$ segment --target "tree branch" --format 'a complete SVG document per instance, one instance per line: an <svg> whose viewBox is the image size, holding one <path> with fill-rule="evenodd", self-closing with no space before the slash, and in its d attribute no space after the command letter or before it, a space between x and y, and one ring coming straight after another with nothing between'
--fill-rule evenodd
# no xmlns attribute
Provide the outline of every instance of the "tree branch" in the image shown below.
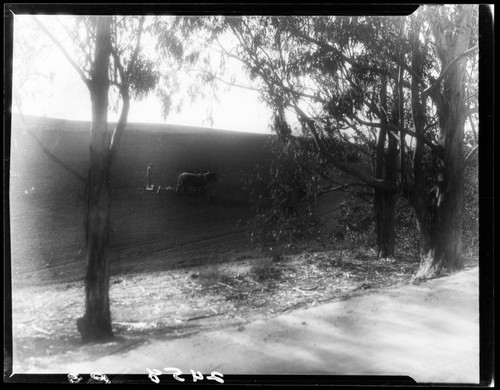
<svg viewBox="0 0 500 390"><path fill-rule="evenodd" d="M347 183L349 184L344 184L339 186L335 186L325 187L320 190L318 194L322 194L336 191L355 186L367 187L368 186L364 183Z"/></svg>
<svg viewBox="0 0 500 390"><path fill-rule="evenodd" d="M119 56L117 52L115 47L111 46L111 54L113 58L115 65L116 69L118 69L119 74L120 78L120 82L119 84L117 80L112 80L113 85L116 85L119 89L121 93L121 90L127 81L125 71L122 64Z"/></svg>
<svg viewBox="0 0 500 390"><path fill-rule="evenodd" d="M77 34L75 33L69 28L65 25L59 20L58 19L59 24L71 38L74 43L78 45L84 54L87 62L89 64L93 63L92 62L91 51L89 47L85 45L84 41L79 40ZM84 67L83 71L85 72L86 70ZM87 43L89 43L88 40Z"/></svg>
<svg viewBox="0 0 500 390"><path fill-rule="evenodd" d="M476 92L471 95L466 97L465 99L466 101L473 98L478 95L478 92Z"/></svg>
<svg viewBox="0 0 500 390"><path fill-rule="evenodd" d="M320 103L327 103L327 101L318 96L308 94L303 92L299 92L292 88L285 85L278 74L273 70L273 73L276 79L275 84L278 84L284 91L289 93L295 97L301 97L308 98ZM245 60L240 57L228 52L221 44L219 41L217 41L222 50L224 54L230 57L238 60L247 66L251 69L259 68L259 74L265 79L265 75L262 69L262 65L255 65L254 67L252 63ZM239 32L235 28L231 26L233 33L236 36L241 46L242 46L251 58L252 56L256 64L259 63L257 58L253 55L251 51L245 43ZM271 61L268 53L266 52L259 46L259 48L266 56Z"/></svg>
<svg viewBox="0 0 500 390"><path fill-rule="evenodd" d="M361 65L352 59L348 57L339 50L332 45L326 42L322 42L303 33L297 31L297 36L305 40L310 43L313 43L320 47L328 49L339 55L344 61L348 63L352 66L358 69L368 71L372 71L379 74L384 74L392 79L398 78L390 72L379 68L378 67ZM391 57L391 60L395 62L396 64L401 66L407 71L417 77L419 75L413 74L412 68L409 68L405 63L401 64L399 60L395 57ZM419 76L419 82L424 86L426 85Z"/></svg>
<svg viewBox="0 0 500 390"><path fill-rule="evenodd" d="M473 114L477 113L478 111L478 107L476 106L471 108L470 108L466 110L464 114L466 118Z"/></svg>
<svg viewBox="0 0 500 390"><path fill-rule="evenodd" d="M41 22L36 16L32 16L32 18L38 26L49 38L60 50L64 56L70 64L77 72L84 83L89 86L90 81L82 70L71 57L66 50L62 45Z"/></svg>
<svg viewBox="0 0 500 390"><path fill-rule="evenodd" d="M19 114L24 125L26 131L36 142L47 157L56 163L65 170L74 176L74 177L83 182L86 182L86 178L82 175L76 171L67 164L61 160L50 151L30 129L27 121L24 115L18 102L16 100L15 103L18 108Z"/></svg>
<svg viewBox="0 0 500 390"><path fill-rule="evenodd" d="M139 18L138 35L136 45L130 61L128 65L126 73L128 77L129 74L130 76L131 71L132 71L138 56L138 54L140 50L141 37L142 37L144 21L145 21L145 17L141 16L140 20Z"/></svg>
<svg viewBox="0 0 500 390"><path fill-rule="evenodd" d="M393 54L389 53L388 55L391 60L397 65L401 67L410 74L415 77L415 78L421 86L425 88L427 86L424 81L412 68L395 56ZM393 77L391 78L395 79L397 78Z"/></svg>
<svg viewBox="0 0 500 390"><path fill-rule="evenodd" d="M395 126L391 124L386 125L391 129L390 134L394 136L397 139L399 139L398 132L402 132L421 141L430 148L436 153L439 153L439 146L435 144L424 136L414 132L414 131L407 129L403 129L399 127ZM364 121L357 117L354 117L360 124L371 127L381 128L383 126L379 123L371 122Z"/></svg>
<svg viewBox="0 0 500 390"><path fill-rule="evenodd" d="M225 80L206 70L200 69L191 69L193 70L188 70L188 72L193 72L205 74L214 79L225 84L230 86L257 92L261 92L261 90L260 89L230 81Z"/></svg>
<svg viewBox="0 0 500 390"><path fill-rule="evenodd" d="M115 64L120 76L121 83L116 82L114 83L118 88L123 101L120 116L112 135L108 149L109 153L109 164L113 160L119 145L120 141L125 129L127 123L130 106L130 92L129 77L132 71L138 56L141 46L140 46L145 17L141 15L139 21L136 44L129 63L126 70L124 68L121 62L120 57L116 49L112 47L111 51Z"/></svg>
<svg viewBox="0 0 500 390"><path fill-rule="evenodd" d="M115 84L118 88L123 101L121 113L119 119L111 137L110 143L108 147L109 155L108 163L111 164L113 159L126 126L130 104L130 100L128 78L124 70L119 57L115 49L112 46L111 51L116 67L119 71L121 82Z"/></svg>
<svg viewBox="0 0 500 390"><path fill-rule="evenodd" d="M126 126L127 122L128 114L130 107L130 98L128 94L128 89L125 93L121 92L123 102L120 116L111 138L108 150L109 150L109 162L111 163L116 153L120 141Z"/></svg>
<svg viewBox="0 0 500 390"><path fill-rule="evenodd" d="M471 127L475 142L478 144L478 137L476 129L474 123L473 119L469 116L467 117L471 125Z"/></svg>
<svg viewBox="0 0 500 390"><path fill-rule="evenodd" d="M276 86L287 92L292 96L290 104L294 109L297 115L308 127L320 154L324 159L340 170L365 182L367 186L392 191L397 191L397 183L384 180L380 180L374 177L365 170L360 169L354 166L334 157L325 150L325 146L320 138L313 120L301 109L296 101L297 97L293 90L285 86L279 76L274 71L272 75L266 74L255 55L245 44L236 28L231 26L234 34L239 41L241 45L255 63L255 66L238 57L235 57L244 63L252 69L256 70L263 80L269 86ZM339 53L347 62L352 63L346 56L339 52Z"/></svg>
<svg viewBox="0 0 500 390"><path fill-rule="evenodd" d="M313 120L308 117L295 102L293 106L298 115L308 125L316 145L318 148L321 155L328 161L332 163L332 165L346 173L356 177L366 183L367 186L391 191L397 189L396 183L392 183L385 180L379 180L368 173L364 170L357 168L351 164L346 163L328 154L324 148L324 146L320 139L314 124Z"/></svg>
<svg viewBox="0 0 500 390"><path fill-rule="evenodd" d="M469 153L465 158L464 163L465 161L465 165L469 165L477 155L478 153L478 145L476 145Z"/></svg>
<svg viewBox="0 0 500 390"><path fill-rule="evenodd" d="M427 87L422 93L422 96L426 96L439 86L441 82L446 76L450 71L453 65L465 57L478 50L478 45L475 46L467 50L456 57L451 61L441 73L439 77L433 82L431 86Z"/></svg>

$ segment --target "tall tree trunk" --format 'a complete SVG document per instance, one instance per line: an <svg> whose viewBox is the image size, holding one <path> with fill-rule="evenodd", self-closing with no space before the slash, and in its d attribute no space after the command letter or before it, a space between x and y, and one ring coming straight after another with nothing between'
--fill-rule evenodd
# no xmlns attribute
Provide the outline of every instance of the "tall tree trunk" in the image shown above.
<svg viewBox="0 0 500 390"><path fill-rule="evenodd" d="M381 190L375 189L375 200L374 204L375 210L375 222L377 241L377 256L380 258L394 257L395 245L395 205L396 195L394 191Z"/></svg>
<svg viewBox="0 0 500 390"><path fill-rule="evenodd" d="M431 276L441 270L432 268L435 259L437 238L435 236L435 208L436 200L434 195L426 196L425 175L424 166L425 146L420 137L417 137L413 154L413 169L414 183L410 200L414 210L420 239L420 257L421 265L417 276L422 277ZM416 134L423 137L426 123L425 102L421 94L418 81L415 75L423 75L424 60L424 56L419 46L418 39L418 31L413 31L410 36L410 40L412 44L411 66L414 73L411 80L411 100L412 118Z"/></svg>
<svg viewBox="0 0 500 390"><path fill-rule="evenodd" d="M76 321L83 342L102 341L113 337L109 300L109 267L107 255L110 225L109 219L110 199L109 155L108 151L109 137L107 130L108 93L109 87L108 71L110 51L110 17L97 17L95 55L94 69L89 85L92 107L92 120L90 150L90 162L87 195L86 232L88 255L88 262L85 283L86 298L84 316Z"/></svg>
<svg viewBox="0 0 500 390"><path fill-rule="evenodd" d="M397 199L397 195L396 191L375 188L374 208L376 237L377 241L377 254L379 258L394 257L395 243L395 206ZM388 133L388 121L386 115L383 114L379 136L377 143L377 149L375 175L377 179L383 179L392 182L396 180L397 141ZM387 113L387 80L386 76L382 76L382 83L380 95L381 104L383 113ZM385 144L388 137L388 150L386 155Z"/></svg>
<svg viewBox="0 0 500 390"><path fill-rule="evenodd" d="M422 165L423 147L417 139L414 161L415 187L412 202L414 206L421 238L421 261L420 268L416 276L420 278L429 278L443 273L457 270L463 267L461 252L464 166L463 146L465 115L465 93L466 61L463 59L448 66L456 57L468 49L470 38L470 27L472 20L472 8L468 7L462 9L456 24L456 33L452 41L446 37L444 32L436 28L434 32L443 69L449 69L441 88L432 89L431 97L436 106L440 131L439 148L442 152L439 158L439 168L436 180L435 195L426 199ZM423 99L419 92L416 81L412 79L412 102L413 118L416 132L423 135L423 117L425 110ZM423 59L414 43L412 62L412 67L417 74L421 74ZM413 42L418 41L415 35Z"/></svg>
<svg viewBox="0 0 500 390"><path fill-rule="evenodd" d="M401 174L403 165L404 141L403 131L398 134L399 142L394 134L389 131L389 121L394 126L403 129L404 125L403 72L401 65L398 70L398 78L397 83L393 88L395 95L392 108L392 114L390 118L386 117L389 110L387 99L387 76L381 75L381 82L382 86L381 91L380 102L383 116L381 122L382 126L381 131L385 136L379 140L377 147L377 178L381 178L387 182L394 183L398 185L401 183ZM383 190L375 189L375 221L377 236L377 250L379 258L394 257L395 252L396 236L395 215L396 217L396 205L398 198L398 192L395 190ZM402 18L400 30L402 36L404 29L404 18ZM385 138L387 138L387 151L385 151ZM402 50L398 56L402 57ZM398 152L398 143L400 143L400 147Z"/></svg>
<svg viewBox="0 0 500 390"><path fill-rule="evenodd" d="M463 268L462 251L462 230L464 159L463 152L465 97L465 65L457 64L444 81L445 105L438 114L440 118L440 139L439 143L444 152L439 164L439 171L437 179L435 222L435 246L434 256L422 260L418 276L427 277L439 274L442 270L453 271Z"/></svg>

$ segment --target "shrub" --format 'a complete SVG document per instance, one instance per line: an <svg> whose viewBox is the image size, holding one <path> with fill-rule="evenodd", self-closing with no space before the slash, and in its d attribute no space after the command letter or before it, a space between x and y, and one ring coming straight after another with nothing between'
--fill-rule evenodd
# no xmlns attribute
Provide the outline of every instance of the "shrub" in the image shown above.
<svg viewBox="0 0 500 390"><path fill-rule="evenodd" d="M250 195L251 203L258 214L249 230L253 242L267 246L270 242L296 245L300 240L317 239L321 237L321 228L319 220L314 214L317 197L321 190L323 182L319 172L325 173L325 168L317 157L313 144L306 139L296 138L285 145L275 138L269 145L275 158L268 166L259 167L252 175L247 177L244 185ZM340 206L338 225L332 235L334 240L356 246L375 247L376 240L373 205L352 194L348 194ZM479 228L478 221L479 201L477 165L467 166L464 176L463 251L470 255L477 255L479 242L478 235ZM396 252L419 254L419 236L412 206L406 198L399 197L396 207ZM435 156L429 154L424 160L426 175L426 191L430 191L435 184L437 161Z"/></svg>
<svg viewBox="0 0 500 390"><path fill-rule="evenodd" d="M266 167L259 167L253 175L246 178L244 185L250 195L251 203L257 214L250 233L253 240L265 245L271 243L287 243L292 246L294 242L306 239L317 238L319 233L319 221L313 214L318 188L318 180L316 176L306 174L302 165L293 156L276 152L276 158ZM269 147L277 148L276 144L272 143Z"/></svg>
<svg viewBox="0 0 500 390"><path fill-rule="evenodd" d="M339 211L338 226L333 237L340 241L345 241L355 246L372 246L375 244L374 213L373 206L369 203L364 201L352 194L348 193L343 201L339 204Z"/></svg>

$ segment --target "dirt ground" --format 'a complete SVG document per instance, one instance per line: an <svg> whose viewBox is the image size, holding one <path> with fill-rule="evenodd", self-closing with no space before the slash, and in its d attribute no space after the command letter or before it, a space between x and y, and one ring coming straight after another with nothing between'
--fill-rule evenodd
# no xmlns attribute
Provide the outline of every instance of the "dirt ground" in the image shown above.
<svg viewBox="0 0 500 390"><path fill-rule="evenodd" d="M316 283L300 284L307 279L299 277L296 287L283 275L271 293L268 279L257 283L255 264L222 265L218 276L210 276L203 267L178 270L167 275L150 274L114 280L111 292L116 341L99 345L81 345L77 340L74 320L82 310L82 286L68 284L43 292L37 287L23 289L15 299L21 303L14 311L16 343L13 372L32 373L69 373L146 374L161 371L160 381L175 382L166 367L177 368L187 375L193 370L208 374L213 371L227 374L408 375L420 383L479 383L479 325L478 268L472 264L463 272L417 284L409 284L405 277L395 284L393 279L362 281L361 262L353 259L350 263L353 268L353 281L337 276L327 280L323 272L317 270ZM331 262L331 253L312 254L315 267L300 258L284 260L275 269L313 272L317 265ZM371 266L371 272L398 270L409 278L409 268L381 262ZM33 302L51 301L51 307L31 307ZM243 285L246 279L250 280L258 286ZM336 274L333 265L328 274ZM237 295L248 294L245 300ZM131 290L143 293L132 295Z"/></svg>

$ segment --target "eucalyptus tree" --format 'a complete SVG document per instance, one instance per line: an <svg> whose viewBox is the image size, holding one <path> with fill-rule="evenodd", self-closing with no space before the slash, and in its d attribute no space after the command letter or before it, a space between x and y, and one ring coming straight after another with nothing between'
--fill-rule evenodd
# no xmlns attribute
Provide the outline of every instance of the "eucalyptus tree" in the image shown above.
<svg viewBox="0 0 500 390"><path fill-rule="evenodd" d="M474 6L468 5L422 6L416 13L406 18L286 17L263 17L229 18L225 20L227 30L232 32L239 43L234 51L220 46L227 55L240 59L245 65L251 77L261 82L262 98L275 110L275 131L287 145L293 145L298 135L309 137L314 143L324 173L333 167L354 179L346 185L370 187L374 189L380 254L390 255L392 251L394 206L397 193L409 199L414 210L420 235L421 268L416 276L427 277L461 268L461 223L463 204L464 120L477 110L473 78L467 79L467 62L477 51L477 20ZM341 147L347 144L360 156L357 163L347 163ZM295 133L289 124L290 112L300 125ZM472 94L465 95L465 86Z"/></svg>
<svg viewBox="0 0 500 390"><path fill-rule="evenodd" d="M463 148L465 120L477 111L477 79L472 68L468 78L467 63L474 65L474 59L468 60L477 53L477 6L469 5L423 6L406 20L407 28L401 23L400 34L387 34L387 27L376 25L376 19L370 20L368 34L357 26L353 27L350 37L360 31L359 40L365 48L373 47L378 51L378 58L394 64L398 69L397 85L392 88L394 101L399 100L399 121L393 120L388 127L394 137L399 137L398 187L401 194L409 199L414 210L420 235L420 248L421 265L416 277L431 277L437 274L462 268L461 249L463 197L464 163L474 155L465 157ZM371 51L368 62L361 66L364 73L373 71L383 79L386 71L372 59L375 53ZM299 33L308 42L317 43L319 47L327 47L330 42L326 39L317 40ZM405 124L404 103L411 112L411 122ZM412 146L408 151L404 138L411 138ZM383 39L377 40L375 47L372 37L381 34ZM406 150L410 153L410 164L405 164ZM373 112L384 122L383 117L377 114L377 106ZM410 99L404 99L404 88ZM405 81L407 73L410 78L410 84ZM339 52L338 48L332 48L331 53ZM346 51L340 53L347 57ZM388 166L394 165L394 160Z"/></svg>
<svg viewBox="0 0 500 390"><path fill-rule="evenodd" d="M467 66L469 57L475 54L478 48L477 21L477 6L471 5L427 6L412 19L412 28L409 38L412 47L410 72L411 76L411 97L412 115L415 132L422 136L416 139L413 162L414 185L410 196L415 212L420 235L421 249L421 266L417 277L430 277L445 271L452 271L463 267L462 252L462 226L465 158L464 151L464 137L465 121L477 111L477 87L474 82L478 78L468 77ZM427 196L426 189L424 160L426 152L430 152L436 161L434 174L432 178L432 196ZM436 119L437 131L429 133L426 128L431 125L428 110ZM431 150L426 150L426 145L432 145Z"/></svg>
<svg viewBox="0 0 500 390"><path fill-rule="evenodd" d="M147 95L155 86L159 78L154 62L142 54L142 38L146 31L146 17L98 16L82 16L62 20L60 24L71 41L70 47L66 47L39 19L35 18L36 23L62 52L88 89L91 101L90 160L88 175L86 182L86 198L85 225L88 263L85 279L85 315L77 320L77 326L84 342L101 341L113 337L109 298L109 259L107 255L110 239L111 167L118 148L121 137L126 127L131 98L139 99ZM116 126L111 132L108 127L108 114L112 94L121 102L121 112Z"/></svg>
<svg viewBox="0 0 500 390"><path fill-rule="evenodd" d="M380 257L394 256L394 210L401 176L398 169L404 148L399 147L400 136L393 131L400 128L399 121L404 121L403 96L400 86L402 81L398 66L387 61L378 48L386 41L394 42L396 52L401 51L401 42L397 40L402 24L401 19L383 19L369 20L335 17L256 17L252 18L231 18L227 20L228 27L239 43L233 52L223 48L227 55L239 58L245 65L251 77L261 81L263 99L273 108L275 115L274 128L288 149L295 149L295 153L305 144L298 139L310 139L318 150L311 158L322 162L316 166L326 186L319 191L357 187L372 188L374 192L378 253ZM332 173L339 170L349 176L349 181L339 184ZM295 120L301 125L294 131L288 123Z"/></svg>

